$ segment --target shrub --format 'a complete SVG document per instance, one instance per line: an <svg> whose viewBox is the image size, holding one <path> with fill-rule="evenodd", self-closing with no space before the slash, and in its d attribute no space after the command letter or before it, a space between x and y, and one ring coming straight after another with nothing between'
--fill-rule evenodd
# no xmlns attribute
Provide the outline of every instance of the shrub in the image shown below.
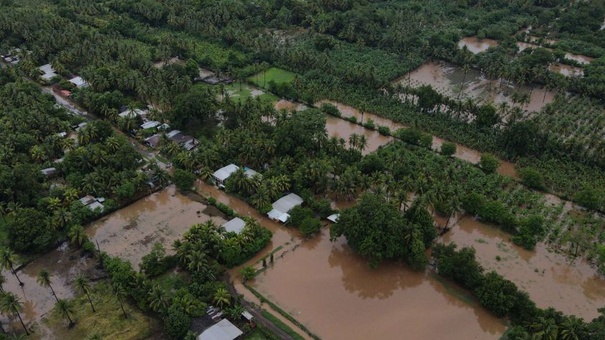
<svg viewBox="0 0 605 340"><path fill-rule="evenodd" d="M180 169L176 169L174 172L173 178L174 182L179 189L182 190L187 191L191 189L194 183L196 178L195 175L187 171Z"/></svg>
<svg viewBox="0 0 605 340"><path fill-rule="evenodd" d="M366 128L374 130L375 128L375 124L373 120L372 119L368 119L366 123L363 124Z"/></svg>
<svg viewBox="0 0 605 340"><path fill-rule="evenodd" d="M321 221L317 218L310 217L306 217L299 226L299 229L305 236L309 236L316 233L317 232L321 229Z"/></svg>
<svg viewBox="0 0 605 340"><path fill-rule="evenodd" d="M386 136L390 136L391 133L389 127L383 126L379 126L378 128L378 132L382 135Z"/></svg>
<svg viewBox="0 0 605 340"><path fill-rule="evenodd" d="M545 188L544 183L544 179L541 173L537 169L531 168L524 168L519 174L524 184L531 188L539 190L544 190Z"/></svg>
<svg viewBox="0 0 605 340"><path fill-rule="evenodd" d="M314 215L313 210L307 207L297 206L296 206L288 212L290 216L287 222L291 225L299 227L306 218L312 218Z"/></svg>
<svg viewBox="0 0 605 340"><path fill-rule="evenodd" d="M479 167L485 172L489 174L494 173L495 173L499 165L499 160L494 156L488 153L482 153L481 158L479 163Z"/></svg>
<svg viewBox="0 0 605 340"><path fill-rule="evenodd" d="M456 152L456 150L457 148L455 143L448 142L444 142L441 146L440 151L441 154L445 156L449 157L453 156Z"/></svg>

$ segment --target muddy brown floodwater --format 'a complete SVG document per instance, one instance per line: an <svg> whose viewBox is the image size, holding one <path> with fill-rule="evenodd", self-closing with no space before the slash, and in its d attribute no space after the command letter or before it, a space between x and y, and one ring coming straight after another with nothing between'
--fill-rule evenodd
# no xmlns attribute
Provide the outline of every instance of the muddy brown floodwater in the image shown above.
<svg viewBox="0 0 605 340"><path fill-rule="evenodd" d="M386 118L370 113L363 113L363 122L373 121L376 126L384 126L389 128L392 133L402 128L408 128L404 125ZM321 100L314 105L319 106L326 103L333 105L340 111L343 117L356 117L357 121L362 121L362 114L358 109L338 102L327 100ZM457 144L455 157L469 162L475 164L479 163L482 152ZM514 164L506 161L501 160L500 165L497 171L502 175L516 179L518 179ZM334 117L328 116L328 119L336 124L335 119L349 124L341 123L339 131L348 128L356 130L348 133L348 135L356 131L360 131L361 126ZM444 140L433 135L433 139L432 150L439 151ZM329 130L329 134L332 135L331 130Z"/></svg>
<svg viewBox="0 0 605 340"><path fill-rule="evenodd" d="M563 255L549 252L543 243L538 244L535 251L528 251L515 245L509 240L511 236L491 226L486 225L469 217L463 217L442 240L446 243L453 242L460 246L471 246L476 249L477 257L486 270L494 270L513 282L521 289L529 293L532 300L541 308L553 307L565 313L577 315L589 321L598 315L597 309L605 305L605 280L589 265L580 259L572 262Z"/></svg>
<svg viewBox="0 0 605 340"><path fill-rule="evenodd" d="M219 216L210 216L204 213L206 205L195 201L177 192L174 186L170 186L113 213L91 224L86 230L91 240L98 241L101 251L105 251L110 255L119 257L130 262L136 270L143 256L151 251L154 243L158 242L164 245L168 254L173 253L172 246L173 242L181 237L193 224L202 223L212 219L217 225L221 225L227 221Z"/></svg>
<svg viewBox="0 0 605 340"><path fill-rule="evenodd" d="M443 62L429 62L395 81L406 86L418 87L424 85L429 85L442 94L454 98L464 99L471 98L478 104L484 104L491 103L497 106L505 102L509 107L517 106L529 112L540 111L542 107L554 100L555 92L523 85L523 86L514 85L509 82L492 79L488 79L479 71L472 69L465 75L463 69L454 65ZM529 95L529 103L515 103L512 99L514 92Z"/></svg>
<svg viewBox="0 0 605 340"><path fill-rule="evenodd" d="M342 237L334 243L330 242L328 228L323 228L321 235L305 242L297 249L275 262L272 267L258 275L252 285L264 295L305 325L322 339L399 339L404 334L406 339L498 339L505 329L503 322L471 303L461 300L462 291L450 285L446 286L428 274L413 272L401 264L389 263L382 264L376 269L371 269L366 261L351 251Z"/></svg>
<svg viewBox="0 0 605 340"><path fill-rule="evenodd" d="M462 48L466 47L471 53L476 54L486 51L490 47L497 46L498 42L494 40L490 39L479 39L476 37L466 37L458 42L458 48Z"/></svg>

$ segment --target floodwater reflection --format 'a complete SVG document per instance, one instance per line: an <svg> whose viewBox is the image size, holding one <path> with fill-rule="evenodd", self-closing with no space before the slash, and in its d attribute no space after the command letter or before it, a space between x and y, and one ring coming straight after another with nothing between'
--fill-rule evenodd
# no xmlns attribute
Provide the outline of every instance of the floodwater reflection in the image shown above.
<svg viewBox="0 0 605 340"><path fill-rule="evenodd" d="M252 285L323 339L401 339L403 329L408 339L497 339L504 332L504 323L472 303L467 303L460 298L464 292L448 284L445 285L438 281L432 275L414 272L401 263L385 263L372 270L367 262L349 249L343 237L332 244L327 227L314 240L304 242L302 246L280 259L272 267L258 275ZM312 247L304 247L307 242L316 242Z"/></svg>

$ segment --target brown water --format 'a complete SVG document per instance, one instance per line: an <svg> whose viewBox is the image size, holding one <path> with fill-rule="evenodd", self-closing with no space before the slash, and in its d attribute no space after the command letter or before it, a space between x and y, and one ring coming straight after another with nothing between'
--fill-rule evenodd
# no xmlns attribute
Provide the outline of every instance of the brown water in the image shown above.
<svg viewBox="0 0 605 340"><path fill-rule="evenodd" d="M567 77L582 77L584 73L582 68L573 66L571 66L559 63L553 63L549 65L549 69L551 72L555 72L563 75Z"/></svg>
<svg viewBox="0 0 605 340"><path fill-rule="evenodd" d="M323 339L400 339L404 331L406 339L498 339L505 329L503 323L472 303L463 301L464 292L450 285L445 286L428 274L413 272L403 265L394 263L383 264L376 269L370 269L366 261L355 254L347 247L343 237L334 243L330 242L328 229L324 228L321 235L305 242L297 249L276 262L273 267L260 274L253 283L254 287Z"/></svg>
<svg viewBox="0 0 605 340"><path fill-rule="evenodd" d="M498 42L494 40L490 39L479 39L476 37L466 37L458 42L458 47L462 49L462 48L466 47L471 53L476 54L486 51L490 47L497 46Z"/></svg>
<svg viewBox="0 0 605 340"><path fill-rule="evenodd" d="M463 217L442 240L447 243L453 242L460 246L471 246L476 249L479 262L488 270L494 270L516 284L519 288L528 292L532 300L540 307L545 308L551 306L567 314L574 314L589 321L598 315L597 309L605 305L605 280L597 274L595 270L586 263L579 259L572 263L563 255L549 252L544 244L538 244L535 251L528 251L515 245L509 240L511 236L495 228L481 223L469 217ZM499 256L502 260L497 260L495 256Z"/></svg>
<svg viewBox="0 0 605 340"><path fill-rule="evenodd" d="M298 111L303 111L309 108L305 105L300 103L296 103L285 99L281 99L275 103L274 108L277 110Z"/></svg>
<svg viewBox="0 0 605 340"><path fill-rule="evenodd" d="M583 65L584 65L588 64L594 60L594 58L582 55L579 55L565 52L565 58L571 60L573 60ZM530 48L535 49L540 47L542 47L533 43L517 42L517 46L518 46L520 52L526 49ZM552 49L543 47L545 49L549 51L552 51ZM554 43L554 41L550 40L550 43Z"/></svg>
<svg viewBox="0 0 605 340"><path fill-rule="evenodd" d="M36 322L46 338L52 338L51 334L39 321L52 310L56 301L49 288L40 286L37 282L37 276L43 268L51 274L52 286L59 299L68 299L74 297L74 291L70 286L75 276L81 273L92 279L98 277L103 274L93 268L97 262L81 255L81 251L70 247L65 243L56 249L33 261L16 273L24 284L24 287L19 286L17 279L7 270L1 272L7 281L3 285L4 289L17 295L23 304L22 316L29 329ZM7 320L4 316L0 316L0 320L7 330L16 329L19 333L23 328L16 318L7 328Z"/></svg>
<svg viewBox="0 0 605 340"><path fill-rule="evenodd" d="M119 257L130 262L136 270L143 256L149 253L156 242L163 244L169 254L173 252L172 247L173 242L178 239L194 224L213 220L218 226L227 221L217 216L210 217L202 212L207 206L180 194L171 186L140 200L105 217L91 224L86 230L90 238L98 241L101 251L105 251L110 255Z"/></svg>
<svg viewBox="0 0 605 340"><path fill-rule="evenodd" d="M366 122L372 120L376 126L386 126L393 132L394 132L402 128L408 128L405 125L398 123L386 118L370 113L363 113L363 121ZM314 105L319 106L326 103L333 105L338 108L343 117L355 117L360 122L362 118L362 115L360 111L353 107L341 103L328 100L321 100ZM457 147L455 157L475 164L479 163L481 156L481 152L458 144L456 144ZM502 175L517 179L518 179L514 164L506 161L501 161L500 166L497 171ZM444 140L433 135L433 139L432 150L439 151ZM359 130L359 125L351 124L354 127Z"/></svg>
<svg viewBox="0 0 605 340"><path fill-rule="evenodd" d="M423 85L430 85L437 91L452 98L457 98L461 100L470 99L474 100L476 104L485 104L490 103L496 106L505 103L510 107L517 106L529 112L541 110L543 106L553 101L556 93L552 91L545 91L528 86L517 86L505 81L487 79L480 71L470 69L465 76L463 69L448 63L440 62L429 62L395 81L406 86L419 87ZM529 103L516 103L511 99L514 92L529 95ZM506 114L503 119L507 119Z"/></svg>
<svg viewBox="0 0 605 340"><path fill-rule="evenodd" d="M364 127L336 117L330 116L326 116L326 130L329 136L340 138L342 138L348 143L348 139L353 134L362 135L366 136L367 144L366 148L362 150L362 154L366 155L377 150L381 146L385 145L393 140L393 138L389 136L384 136L376 131L364 128Z"/></svg>

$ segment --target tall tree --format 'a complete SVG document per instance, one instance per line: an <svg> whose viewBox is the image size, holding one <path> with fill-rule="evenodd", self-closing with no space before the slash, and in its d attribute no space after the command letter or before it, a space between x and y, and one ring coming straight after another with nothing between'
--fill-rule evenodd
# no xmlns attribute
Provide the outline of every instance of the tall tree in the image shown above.
<svg viewBox="0 0 605 340"><path fill-rule="evenodd" d="M17 278L18 281L20 286L23 286L24 284L20 279L15 269L14 270L14 266L16 259L16 254L9 249L7 248L3 248L0 252L0 264L4 269L9 270L11 271L13 275Z"/></svg>
<svg viewBox="0 0 605 340"><path fill-rule="evenodd" d="M56 294L56 293L52 287L52 282L51 275L47 270L43 269L38 273L37 280L37 281L41 286L50 288L52 294L55 298L58 303L60 301L59 300Z"/></svg>
<svg viewBox="0 0 605 340"><path fill-rule="evenodd" d="M91 290L90 284L88 280L84 275L81 274L76 277L74 284L77 290L82 293L86 294L87 298L94 314L96 311L92 301L90 294L90 288Z"/></svg>
<svg viewBox="0 0 605 340"><path fill-rule="evenodd" d="M62 316L66 318L69 322L68 328L72 328L75 324L74 320L72 318L73 313L74 315L74 310L73 306L70 301L63 299L59 299L57 303L57 306L58 310Z"/></svg>
<svg viewBox="0 0 605 340"><path fill-rule="evenodd" d="M217 304L220 308L230 305L231 301L231 296L228 291L224 288L223 287L219 287L215 292L213 298L213 302Z"/></svg>
<svg viewBox="0 0 605 340"><path fill-rule="evenodd" d="M29 335L29 332L20 314L23 308L18 296L10 292L2 292L0 296L0 310L4 313L13 315L17 315L27 335Z"/></svg>

